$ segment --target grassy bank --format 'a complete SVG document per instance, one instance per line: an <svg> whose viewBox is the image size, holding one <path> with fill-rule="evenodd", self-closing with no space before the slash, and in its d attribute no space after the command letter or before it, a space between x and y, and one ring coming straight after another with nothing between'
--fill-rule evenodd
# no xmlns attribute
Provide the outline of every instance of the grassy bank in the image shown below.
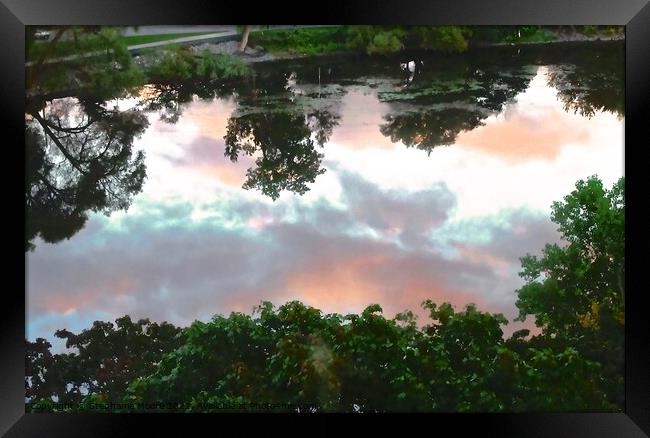
<svg viewBox="0 0 650 438"><path fill-rule="evenodd" d="M462 52L472 47L513 44L545 43L567 41L584 41L624 37L624 26L339 26L337 27L282 29L269 29L252 32L249 41L250 45L275 55L319 55L350 50L381 54L398 52L402 50L423 49L445 52Z"/></svg>
<svg viewBox="0 0 650 438"><path fill-rule="evenodd" d="M346 49L347 33L347 26L339 26L337 27L309 28L283 29L281 30L269 29L252 32L249 39L249 45L259 47L268 52L273 54L312 55L337 52Z"/></svg>
<svg viewBox="0 0 650 438"><path fill-rule="evenodd" d="M195 32L193 33L158 34L152 35L137 35L122 37L126 46L130 46L170 40L208 34L212 32ZM65 56L70 54L70 52L77 51L80 47L79 41L58 41L49 56L54 57ZM35 41L32 45L27 48L28 52L30 58L37 58L46 54L49 49L49 41ZM84 39L82 47L86 47L90 48L96 45L101 45L105 38L101 35L98 34L94 35L87 35Z"/></svg>

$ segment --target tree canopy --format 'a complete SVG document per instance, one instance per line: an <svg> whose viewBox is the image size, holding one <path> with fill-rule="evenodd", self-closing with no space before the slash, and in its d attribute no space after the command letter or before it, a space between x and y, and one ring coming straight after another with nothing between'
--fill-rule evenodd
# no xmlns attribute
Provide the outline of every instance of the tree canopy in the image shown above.
<svg viewBox="0 0 650 438"><path fill-rule="evenodd" d="M596 176L577 182L575 191L565 197L563 202L554 202L551 219L558 225L563 238L568 244L564 246L546 244L541 257L527 255L521 259L522 267L521 275L527 283L519 290L516 304L520 311L519 319L524 320L527 315L534 315L536 323L542 329L542 333L536 341L545 344L561 344L574 346L584 357L601 363L606 382L608 398L616 403L623 403L623 383L625 292L625 214L624 177L619 180L609 191Z"/></svg>
<svg viewBox="0 0 650 438"><path fill-rule="evenodd" d="M80 402L86 393L110 394L114 400L117 394L122 394L131 382L138 377L152 373L164 355L173 351L181 345L181 329L167 323L160 324L144 319L134 322L128 315L117 319L115 323L96 321L92 327L76 334L64 329L56 332L56 337L66 340L66 347L77 351L71 353L55 354L50 353L51 344L41 337L27 344L26 367L26 397L33 400L57 398L60 402Z"/></svg>

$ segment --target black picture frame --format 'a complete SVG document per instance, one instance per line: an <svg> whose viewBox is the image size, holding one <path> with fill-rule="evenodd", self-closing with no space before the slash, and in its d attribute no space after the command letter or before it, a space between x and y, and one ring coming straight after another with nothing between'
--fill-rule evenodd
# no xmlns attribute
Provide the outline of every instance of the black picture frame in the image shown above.
<svg viewBox="0 0 650 438"><path fill-rule="evenodd" d="M643 150L648 141L640 131L649 120L650 42L650 5L647 0L493 0L481 2L466 0L409 0L399 1L341 0L317 1L313 4L282 2L212 2L197 0L132 0L128 2L102 0L0 0L0 47L2 63L0 87L2 121L6 139L10 133L15 140L5 143L5 151L12 154L3 172L6 201L16 203L5 211L18 211L18 202L25 202L17 180L24 175L20 163L24 136L24 87L25 25L97 24L111 25L182 24L230 24L243 21L273 24L301 23L316 24L485 24L626 25L626 57L625 158L627 205L626 241L627 279L632 291L626 295L626 400L624 413L498 414L451 414L358 416L367 426L383 428L387 421L409 426L416 422L426 427L425 432L440 433L448 429L461 436L479 433L483 436L641 437L650 435L650 326L643 300L645 293L642 286L644 234L641 230L643 195ZM256 422L239 415L205 414L40 414L25 413L24 394L25 293L20 284L25 284L27 264L19 261L23 248L22 236L5 228L6 255L17 264L8 268L4 291L4 313L0 320L0 433L9 436L105 436L129 435L135 425L144 425L148 437L177 428L187 433L198 425L207 426L211 434L230 433L224 423L243 434L255 426L267 431L309 433L314 430L307 422L318 421L318 432L340 433L340 426L334 426L330 420L351 417L340 415L264 415ZM17 223L25 218L8 213Z"/></svg>

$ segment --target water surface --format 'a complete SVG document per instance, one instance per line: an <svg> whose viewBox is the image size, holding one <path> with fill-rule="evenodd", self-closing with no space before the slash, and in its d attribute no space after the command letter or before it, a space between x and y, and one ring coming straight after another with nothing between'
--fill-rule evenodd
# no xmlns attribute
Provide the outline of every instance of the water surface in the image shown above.
<svg viewBox="0 0 650 438"><path fill-rule="evenodd" d="M221 85L146 86L137 98L107 102L104 107L117 106L120 114L130 114L128 123L142 123L142 135L134 139L134 150L143 151L146 176L141 192L129 198L130 208L107 216L94 212L77 234L55 245L36 240L36 249L28 255L28 338L51 337L55 329L81 330L97 319L108 320L125 314L183 325L233 311L248 312L263 299L278 304L297 299L328 312L358 312L373 302L381 304L387 317L406 309L417 310L424 299L456 304L476 303L480 309L504 313L510 319L517 315L515 290L523 284L518 275L520 256L539 253L546 243L561 242L556 227L549 219L550 205L572 191L577 180L596 174L610 187L623 173L623 45L585 43L539 47L483 49L461 55L404 54L399 57L325 57L258 64L252 77ZM67 121L83 116L77 98L53 100L44 111ZM505 330L509 334L523 325L511 323Z"/></svg>

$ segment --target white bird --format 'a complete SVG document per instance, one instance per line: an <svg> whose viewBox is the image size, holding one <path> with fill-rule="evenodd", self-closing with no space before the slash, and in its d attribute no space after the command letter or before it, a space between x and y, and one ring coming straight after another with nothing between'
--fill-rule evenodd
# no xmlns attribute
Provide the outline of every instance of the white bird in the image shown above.
<svg viewBox="0 0 650 438"><path fill-rule="evenodd" d="M289 90L295 86L297 82L297 73L295 72L291 72L287 79L287 81L284 88L288 90Z"/></svg>

